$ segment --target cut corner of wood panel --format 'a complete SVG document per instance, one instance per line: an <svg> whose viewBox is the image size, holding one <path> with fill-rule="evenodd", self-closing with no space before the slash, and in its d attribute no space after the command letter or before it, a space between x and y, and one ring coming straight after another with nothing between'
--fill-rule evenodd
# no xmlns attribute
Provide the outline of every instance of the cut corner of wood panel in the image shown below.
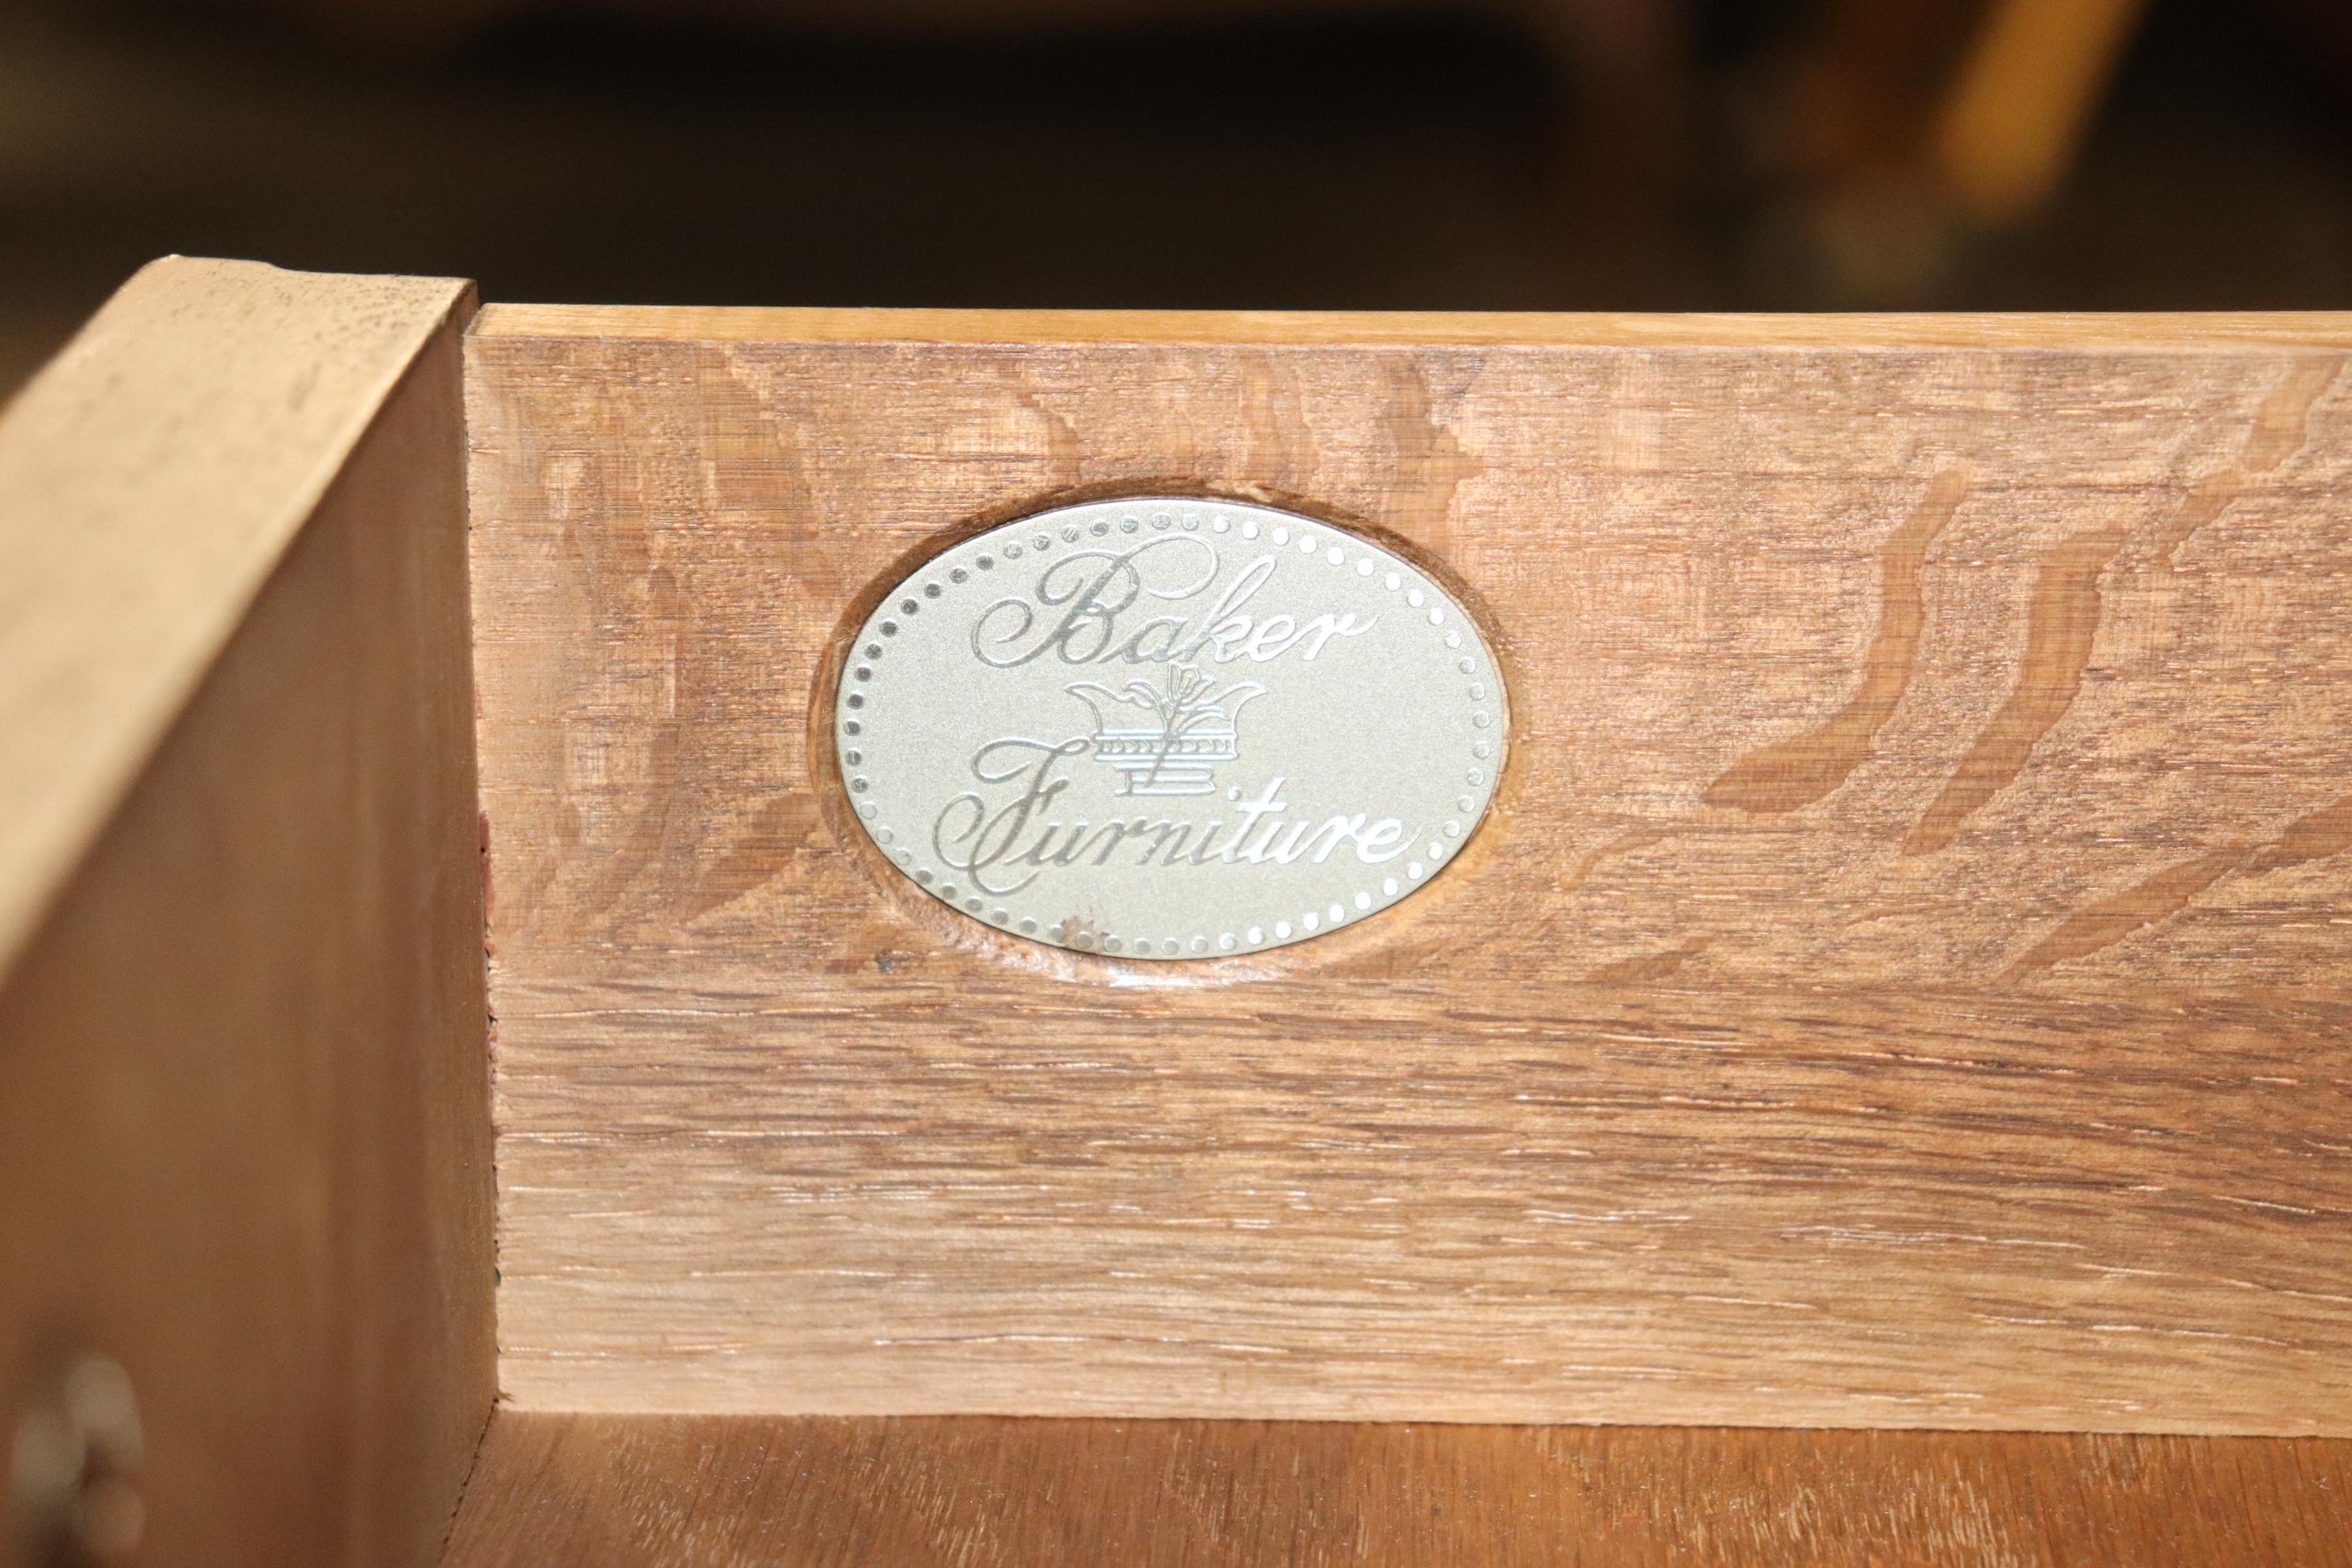
<svg viewBox="0 0 2352 1568"><path fill-rule="evenodd" d="M465 279L298 272L253 261L167 256L143 266L0 413L0 572L12 608L0 621L0 729L13 742L0 752L0 973L4 974L60 885L103 826L393 391L436 334L456 335L475 311L474 287Z"/></svg>
<svg viewBox="0 0 2352 1568"><path fill-rule="evenodd" d="M98 348L0 430L0 559L28 566L40 597L21 620L0 612L0 805L51 810L52 841L5 840L0 873L14 879L85 827L91 844L73 858L31 926L0 993L0 1361L63 1336L115 1358L136 1386L143 1435L139 1484L158 1552L186 1561L430 1563L441 1545L496 1391L493 1224L466 559L457 312L468 292L195 264L151 268L102 319ZM41 796L16 769L20 731L39 762L68 763L72 795Z"/></svg>

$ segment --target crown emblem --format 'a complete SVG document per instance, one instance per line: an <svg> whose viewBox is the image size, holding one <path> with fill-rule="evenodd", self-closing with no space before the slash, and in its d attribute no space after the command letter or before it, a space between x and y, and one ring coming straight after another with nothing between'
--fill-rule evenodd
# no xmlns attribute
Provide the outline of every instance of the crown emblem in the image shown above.
<svg viewBox="0 0 2352 1568"><path fill-rule="evenodd" d="M1266 689L1253 680L1219 687L1213 678L1189 663L1168 664L1163 687L1157 688L1138 678L1117 691L1097 682L1079 682L1066 688L1091 709L1097 721L1092 739L1093 754L1119 774L1121 795L1135 796L1175 796L1213 794L1215 766L1239 758L1236 721L1243 706ZM1129 720L1125 708L1141 709L1146 717L1139 722Z"/></svg>

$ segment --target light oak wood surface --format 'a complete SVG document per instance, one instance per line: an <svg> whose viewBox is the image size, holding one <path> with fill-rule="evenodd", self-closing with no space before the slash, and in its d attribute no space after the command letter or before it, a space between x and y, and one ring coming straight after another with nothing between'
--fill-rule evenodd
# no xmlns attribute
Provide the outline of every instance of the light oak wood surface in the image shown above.
<svg viewBox="0 0 2352 1568"><path fill-rule="evenodd" d="M501 1413L494 1420L446 1560L447 1568L709 1568L755 1563L782 1568L1038 1568L1118 1563L1125 1568L1318 1568L1374 1563L1406 1568L1702 1564L1726 1568L1856 1568L1899 1563L1979 1563L2030 1568L2164 1563L2323 1567L2352 1563L2352 1445L2342 1441L2013 1435L914 1418L853 1420Z"/></svg>
<svg viewBox="0 0 2352 1568"><path fill-rule="evenodd" d="M0 1404L11 1436L20 1399L53 1359L77 1350L112 1356L129 1373L144 1426L142 1564L427 1564L437 1555L495 1391L480 873L470 726L458 331L472 305L462 283L306 276L227 263L165 262L143 271L0 423L0 871L9 919L39 910L0 984ZM12 1563L23 1520L0 1518Z"/></svg>
<svg viewBox="0 0 2352 1568"><path fill-rule="evenodd" d="M467 342L482 778L494 872L503 1389L519 1406L823 1413L966 1412L2352 1433L2352 542L2342 318L1419 321L499 310ZM866 595L963 531L1064 500L1171 489L1263 498L1367 529L1441 570L1492 629L1512 685L1513 763L1493 819L1433 889L1381 920L1259 960L1156 974L1033 948L945 912L868 859L816 743L835 644Z"/></svg>

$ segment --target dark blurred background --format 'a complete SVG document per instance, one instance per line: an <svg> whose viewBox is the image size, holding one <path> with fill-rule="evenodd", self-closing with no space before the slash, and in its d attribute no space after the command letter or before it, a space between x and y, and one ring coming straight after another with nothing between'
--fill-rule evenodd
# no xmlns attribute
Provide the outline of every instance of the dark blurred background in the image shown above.
<svg viewBox="0 0 2352 1568"><path fill-rule="evenodd" d="M138 264L167 251L253 257L299 268L470 275L488 299L641 302L1581 310L2335 308L2352 303L2352 0L1507 0L1413 5L1348 0L219 0L196 5L0 0L0 390L14 385Z"/></svg>

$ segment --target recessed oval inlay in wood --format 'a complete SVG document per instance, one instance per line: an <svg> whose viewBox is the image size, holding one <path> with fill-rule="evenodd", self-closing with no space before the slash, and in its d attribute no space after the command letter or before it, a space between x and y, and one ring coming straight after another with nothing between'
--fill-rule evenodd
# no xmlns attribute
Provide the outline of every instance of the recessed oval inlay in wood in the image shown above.
<svg viewBox="0 0 2352 1568"><path fill-rule="evenodd" d="M1469 616L1422 570L1354 532L1267 507L1186 498L1142 498L1058 508L977 535L932 558L884 598L856 636L841 673L835 715L842 778L858 817L890 862L933 897L1002 931L1063 947L1135 960L1213 959L1278 947L1358 923L1425 887L1459 854L1486 812L1505 755L1507 708L1497 665Z"/></svg>

